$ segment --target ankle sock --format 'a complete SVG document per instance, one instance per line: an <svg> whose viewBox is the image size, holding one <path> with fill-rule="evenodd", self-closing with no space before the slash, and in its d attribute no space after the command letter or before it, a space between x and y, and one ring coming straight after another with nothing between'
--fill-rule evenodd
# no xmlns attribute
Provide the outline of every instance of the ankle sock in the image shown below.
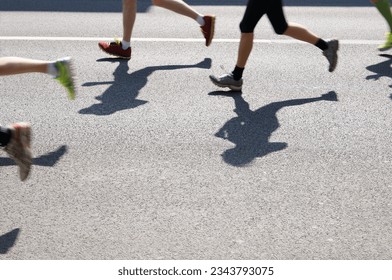
<svg viewBox="0 0 392 280"><path fill-rule="evenodd" d="M123 51L124 50L128 49L130 46L130 42L129 42L122 40L121 43Z"/></svg>
<svg viewBox="0 0 392 280"><path fill-rule="evenodd" d="M322 50L324 51L324 50L328 49L328 43L322 39L321 38L316 42L315 46L316 46Z"/></svg>
<svg viewBox="0 0 392 280"><path fill-rule="evenodd" d="M199 24L200 26L204 26L205 22L203 16L199 15L196 20Z"/></svg>
<svg viewBox="0 0 392 280"><path fill-rule="evenodd" d="M48 64L47 73L55 78L55 76L56 78L58 74L58 70L55 65L55 62L52 62Z"/></svg>
<svg viewBox="0 0 392 280"><path fill-rule="evenodd" d="M241 79L243 74L244 68L241 68L237 66L235 66L235 68L232 73L233 77L233 79L237 81Z"/></svg>

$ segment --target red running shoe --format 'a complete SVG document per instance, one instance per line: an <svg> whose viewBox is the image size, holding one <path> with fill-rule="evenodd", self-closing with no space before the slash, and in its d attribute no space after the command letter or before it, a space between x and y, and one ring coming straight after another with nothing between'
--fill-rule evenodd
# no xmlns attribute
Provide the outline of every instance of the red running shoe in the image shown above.
<svg viewBox="0 0 392 280"><path fill-rule="evenodd" d="M130 59L131 57L131 47L126 48L128 49L123 50L121 42L122 41L116 40L113 42L108 43L106 42L99 42L98 44L101 50L102 50L110 55L124 59Z"/></svg>
<svg viewBox="0 0 392 280"><path fill-rule="evenodd" d="M207 15L203 17L205 23L204 25L200 27L204 37L205 37L206 41L206 46L208 47L211 43L214 36L215 20L215 16L211 15Z"/></svg>

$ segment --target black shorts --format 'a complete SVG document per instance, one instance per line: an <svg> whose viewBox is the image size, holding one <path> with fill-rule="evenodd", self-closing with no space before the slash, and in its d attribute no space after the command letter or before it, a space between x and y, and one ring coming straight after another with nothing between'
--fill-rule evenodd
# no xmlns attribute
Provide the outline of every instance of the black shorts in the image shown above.
<svg viewBox="0 0 392 280"><path fill-rule="evenodd" d="M286 30L288 26L283 11L282 4L282 0L248 0L246 11L240 24L240 29L242 33L253 33L256 26L259 21L264 14L267 14L268 18L277 34L283 34Z"/></svg>

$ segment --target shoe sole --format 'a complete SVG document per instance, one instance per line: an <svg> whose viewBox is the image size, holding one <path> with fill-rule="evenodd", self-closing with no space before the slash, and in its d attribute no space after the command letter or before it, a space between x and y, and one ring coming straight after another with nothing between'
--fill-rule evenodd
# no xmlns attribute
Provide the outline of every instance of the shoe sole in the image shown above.
<svg viewBox="0 0 392 280"><path fill-rule="evenodd" d="M379 51L386 51L392 49L392 46L390 47L378 48Z"/></svg>
<svg viewBox="0 0 392 280"><path fill-rule="evenodd" d="M131 58L132 57L127 57L119 55L115 55L106 51L102 46L98 44L99 48L104 52L109 55L113 57L120 58L126 60L130 60Z"/></svg>
<svg viewBox="0 0 392 280"><path fill-rule="evenodd" d="M23 166L27 166L27 168L22 168L25 170L22 172L20 172L20 177L21 181L25 181L28 177L30 173L32 162L31 142L31 127L27 124L23 124L27 126L18 126L20 127L19 132L19 140L21 143L25 153L27 153L30 159L31 159L28 163L29 164L24 164L27 162L23 162ZM21 167L18 168L22 169Z"/></svg>
<svg viewBox="0 0 392 280"><path fill-rule="evenodd" d="M21 132L21 139L22 139L26 140L22 142L24 146L28 147L30 150L31 146L31 127L29 126L27 126L23 128Z"/></svg>
<svg viewBox="0 0 392 280"><path fill-rule="evenodd" d="M216 18L217 17L213 16L211 18L211 23L210 38L208 42L206 44L207 47L211 45L213 37L214 37L214 33L215 25Z"/></svg>
<svg viewBox="0 0 392 280"><path fill-rule="evenodd" d="M229 88L234 91L240 91L242 90L242 86L237 87L239 86L237 86L224 84L219 83L212 78L210 76L210 80L217 86L223 88Z"/></svg>

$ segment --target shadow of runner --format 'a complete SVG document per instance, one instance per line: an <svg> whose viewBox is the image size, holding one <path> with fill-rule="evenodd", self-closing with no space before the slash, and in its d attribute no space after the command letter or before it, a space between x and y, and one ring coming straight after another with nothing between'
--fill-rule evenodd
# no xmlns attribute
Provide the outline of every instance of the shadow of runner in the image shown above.
<svg viewBox="0 0 392 280"><path fill-rule="evenodd" d="M45 154L33 159L33 165L51 167L53 167L67 151L67 146L63 145L56 150L52 152ZM0 166L12 166L17 164L11 159L7 157L5 158L0 158Z"/></svg>
<svg viewBox="0 0 392 280"><path fill-rule="evenodd" d="M376 81L384 77L391 78L392 80L392 55L384 54L379 55L379 56L387 58L387 60L385 60L379 63L366 67L367 70L371 72L376 73L375 74L367 76L366 79L369 80L374 80ZM392 98L392 93L390 96L391 100ZM390 88L392 88L392 84L391 83Z"/></svg>
<svg viewBox="0 0 392 280"><path fill-rule="evenodd" d="M0 254L7 254L8 250L13 247L18 237L20 230L21 229L17 228L1 236L0 237Z"/></svg>
<svg viewBox="0 0 392 280"><path fill-rule="evenodd" d="M232 166L241 167L245 166L252 162L257 157L262 157L274 152L285 149L288 145L283 142L269 142L269 139L273 132L279 128L279 122L276 115L279 110L285 107L293 106L297 106L313 102L324 101L338 101L336 92L332 91L319 97L302 99L296 99L277 102L273 102L254 111L250 110L249 104L243 98L240 94L218 91L209 93L209 95L214 95L229 96L233 98L235 103L235 107L234 111L238 116L233 118L225 123L225 124L214 136L228 140L236 145L235 147L224 151L222 155L224 161Z"/></svg>
<svg viewBox="0 0 392 280"><path fill-rule="evenodd" d="M128 61L120 59L101 59L97 61L107 61L119 63L113 74L114 76L114 81L106 82L89 82L82 85L83 86L90 86L103 85L107 84L112 85L101 95L95 98L102 102L100 103L91 105L90 107L79 110L79 114L109 115L122 110L132 109L144 104L148 101L136 99L141 89L147 84L148 78L153 72L161 70L174 70L188 68L196 68L211 69L211 58L207 58L200 62L200 63L188 65L175 65L155 66L151 66L141 69L130 74L128 74L129 67L128 65Z"/></svg>

